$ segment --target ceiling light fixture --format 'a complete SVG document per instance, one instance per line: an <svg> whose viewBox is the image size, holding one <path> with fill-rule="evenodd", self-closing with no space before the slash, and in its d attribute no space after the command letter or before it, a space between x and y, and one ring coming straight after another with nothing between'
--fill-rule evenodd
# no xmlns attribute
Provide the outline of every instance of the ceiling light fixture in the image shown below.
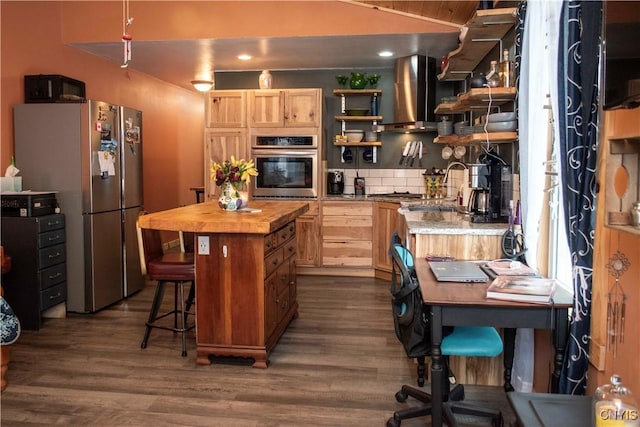
<svg viewBox="0 0 640 427"><path fill-rule="evenodd" d="M209 91L213 87L214 83L213 81L207 80L192 80L191 83L197 91L201 92L205 92Z"/></svg>
<svg viewBox="0 0 640 427"><path fill-rule="evenodd" d="M383 57L389 57L393 56L393 52L389 51L382 51L378 53L378 56Z"/></svg>
<svg viewBox="0 0 640 427"><path fill-rule="evenodd" d="M239 54L237 58L241 60L246 61L252 59L252 56L248 54Z"/></svg>

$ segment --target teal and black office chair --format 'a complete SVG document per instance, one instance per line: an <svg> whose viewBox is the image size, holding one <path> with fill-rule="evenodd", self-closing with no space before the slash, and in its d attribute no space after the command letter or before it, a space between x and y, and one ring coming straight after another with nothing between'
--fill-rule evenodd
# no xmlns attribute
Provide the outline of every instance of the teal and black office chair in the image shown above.
<svg viewBox="0 0 640 427"><path fill-rule="evenodd" d="M424 305L421 291L414 265L414 259L410 251L403 246L398 235L394 233L389 251L393 264L391 284L392 306L396 335L404 347L408 357L418 359L418 386L423 387L425 372L425 357L430 356L431 342L431 327L428 307ZM441 348L445 361L445 372L448 372L447 356L476 356L493 357L499 355L503 349L502 339L494 327L447 327L443 332ZM450 385L446 375L444 377L443 417L449 427L458 426L454 414L469 415L490 418L493 427L500 427L503 423L502 413L498 410L474 406L464 402L464 386L459 384L449 391ZM394 412L393 417L387 421L387 427L399 427L402 420L431 414L431 395L409 385L404 385L395 395L397 402L405 402L409 395L420 401L424 405Z"/></svg>

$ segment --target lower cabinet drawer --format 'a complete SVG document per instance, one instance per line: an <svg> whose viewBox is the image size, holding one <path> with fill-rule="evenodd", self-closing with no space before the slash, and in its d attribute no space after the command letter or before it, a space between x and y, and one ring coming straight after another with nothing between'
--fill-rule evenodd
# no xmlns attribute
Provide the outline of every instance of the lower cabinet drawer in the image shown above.
<svg viewBox="0 0 640 427"><path fill-rule="evenodd" d="M38 234L38 247L41 248L63 243L65 242L65 229L60 229Z"/></svg>
<svg viewBox="0 0 640 427"><path fill-rule="evenodd" d="M43 269L53 265L61 263L66 260L66 249L64 244L57 245L41 249L38 252L39 266Z"/></svg>
<svg viewBox="0 0 640 427"><path fill-rule="evenodd" d="M50 287L58 283L62 282L66 280L66 263L62 263L56 265L52 267L47 268L39 272L39 277L40 289L45 289Z"/></svg>
<svg viewBox="0 0 640 427"><path fill-rule="evenodd" d="M65 301L66 299L66 282L64 282L44 290L40 291L41 305L41 309L44 310Z"/></svg>

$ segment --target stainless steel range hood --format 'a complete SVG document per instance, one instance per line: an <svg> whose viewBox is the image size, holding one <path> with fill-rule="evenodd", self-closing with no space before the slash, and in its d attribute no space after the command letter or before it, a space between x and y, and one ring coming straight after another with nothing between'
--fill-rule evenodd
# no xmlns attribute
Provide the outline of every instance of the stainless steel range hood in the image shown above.
<svg viewBox="0 0 640 427"><path fill-rule="evenodd" d="M434 110L435 106L435 100L436 70L435 59L421 55L415 55L398 59L396 63L395 73L394 114L393 122L378 125L375 130L385 132L414 132L435 131L436 127Z"/></svg>

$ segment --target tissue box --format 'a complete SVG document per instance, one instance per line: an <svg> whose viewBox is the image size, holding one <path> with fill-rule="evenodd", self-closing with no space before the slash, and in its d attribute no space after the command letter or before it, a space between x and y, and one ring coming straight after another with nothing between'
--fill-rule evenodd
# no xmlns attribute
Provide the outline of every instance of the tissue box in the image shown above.
<svg viewBox="0 0 640 427"><path fill-rule="evenodd" d="M21 176L17 177L0 177L1 192L18 192L22 191L22 177Z"/></svg>

